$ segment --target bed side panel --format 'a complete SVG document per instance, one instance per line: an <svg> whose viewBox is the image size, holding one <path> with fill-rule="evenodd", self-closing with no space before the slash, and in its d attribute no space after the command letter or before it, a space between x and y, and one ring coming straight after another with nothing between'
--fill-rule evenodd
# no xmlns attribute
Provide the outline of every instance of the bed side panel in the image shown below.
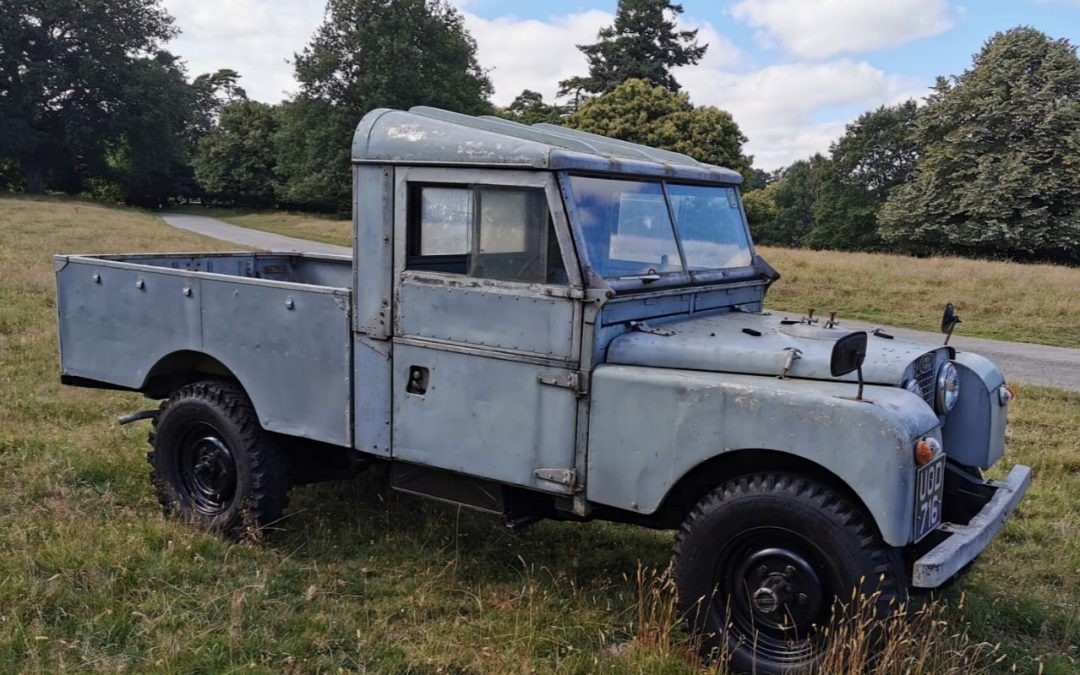
<svg viewBox="0 0 1080 675"><path fill-rule="evenodd" d="M207 352L229 367L247 391L259 415L262 426L268 430L345 446L352 445L351 420L352 416L349 293L331 293L282 288L271 285L243 284L204 279L203 284L203 342Z"/></svg>
<svg viewBox="0 0 1080 675"><path fill-rule="evenodd" d="M174 351L187 350L202 351L201 290L198 278L95 265L91 263L69 262L56 272L58 313L61 342L61 369L63 374L131 388L140 388L153 364L161 357Z"/></svg>

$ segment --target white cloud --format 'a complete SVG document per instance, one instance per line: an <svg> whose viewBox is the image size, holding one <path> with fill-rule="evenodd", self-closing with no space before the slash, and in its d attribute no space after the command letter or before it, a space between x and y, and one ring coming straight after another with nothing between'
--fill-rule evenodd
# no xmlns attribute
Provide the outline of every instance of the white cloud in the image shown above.
<svg viewBox="0 0 1080 675"><path fill-rule="evenodd" d="M169 45L168 49L186 60L190 77L224 68L236 69L242 77L240 83L251 98L275 104L297 88L292 67L287 61L306 44L322 19L325 0L291 0L287 3L264 0L165 0L164 6L175 18L182 35Z"/></svg>
<svg viewBox="0 0 1080 675"><path fill-rule="evenodd" d="M573 76L586 74L586 60L575 45L595 42L598 30L612 22L613 14L597 10L591 10L586 12L553 18L548 22L518 19L511 16L487 19L465 12L465 26L477 42L477 57L482 66L490 69L490 75L495 89L494 102L499 105L508 105L524 88L538 91L548 100L554 99L559 81Z"/></svg>
<svg viewBox="0 0 1080 675"><path fill-rule="evenodd" d="M705 56L698 66L678 68L673 72L695 103L715 105L730 112L749 139L746 149L760 167L771 170L816 152L824 152L843 130L844 122L867 109L925 93L925 83L886 73L867 64L847 59L784 64L752 69L742 54L710 24L687 20L682 25L699 29L699 42L710 44ZM169 48L187 60L191 76L225 67L235 68L243 76L241 82L253 99L276 103L297 88L288 60L306 44L321 21L324 0L295 0L286 4L272 0L164 0L183 33ZM612 14L595 9L541 21L503 17L487 20L468 12L468 2L460 0L455 4L463 8L466 26L477 41L479 62L490 70L495 89L494 102L504 106L526 87L540 92L549 100L553 100L559 80L588 72L585 59L575 45L594 42L599 29L613 22Z"/></svg>
<svg viewBox="0 0 1080 675"><path fill-rule="evenodd" d="M531 19L525 20L509 16L487 19L465 12L466 27L477 41L479 63L491 70L490 75L495 89L494 102L499 105L507 105L525 88L538 91L548 100L554 100L559 81L587 73L587 61L576 45L596 42L598 30L613 23L614 16L606 11L592 10L586 12L551 18L548 22ZM710 44L701 66L730 67L740 59L739 51L708 23L697 25L686 23L681 27L699 29L699 42Z"/></svg>
<svg viewBox="0 0 1080 675"><path fill-rule="evenodd" d="M952 7L947 0L742 0L732 7L731 15L757 29L759 41L768 46L778 45L796 55L811 58L822 58L846 52L870 51L895 46L920 38L940 34L953 26L960 10Z"/></svg>
<svg viewBox="0 0 1080 675"><path fill-rule="evenodd" d="M838 60L824 63L793 63L776 65L743 73L704 68L681 68L676 73L697 104L714 105L730 112L748 139L745 152L754 155L755 165L767 170L775 169L817 152L827 152L830 143L843 132L847 117L875 107L925 95L926 85L914 78L888 74L864 62ZM822 115L832 112L829 116L840 120L820 121Z"/></svg>

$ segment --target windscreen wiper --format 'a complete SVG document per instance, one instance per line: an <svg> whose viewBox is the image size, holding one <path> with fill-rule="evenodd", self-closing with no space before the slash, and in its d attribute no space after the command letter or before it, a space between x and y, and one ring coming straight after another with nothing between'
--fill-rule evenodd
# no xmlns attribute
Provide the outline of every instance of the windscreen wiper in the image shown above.
<svg viewBox="0 0 1080 675"><path fill-rule="evenodd" d="M617 277L621 280L638 280L643 283L648 284L661 279L661 275L651 268L645 273L634 275L628 275Z"/></svg>

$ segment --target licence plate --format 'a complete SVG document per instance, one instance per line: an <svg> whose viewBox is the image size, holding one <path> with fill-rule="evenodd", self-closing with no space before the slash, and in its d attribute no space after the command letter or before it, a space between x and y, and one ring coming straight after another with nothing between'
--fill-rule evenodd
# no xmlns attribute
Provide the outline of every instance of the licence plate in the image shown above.
<svg viewBox="0 0 1080 675"><path fill-rule="evenodd" d="M935 459L917 468L916 483L914 521L914 541L920 540L940 525L942 520L942 502L944 486L945 454L940 454Z"/></svg>

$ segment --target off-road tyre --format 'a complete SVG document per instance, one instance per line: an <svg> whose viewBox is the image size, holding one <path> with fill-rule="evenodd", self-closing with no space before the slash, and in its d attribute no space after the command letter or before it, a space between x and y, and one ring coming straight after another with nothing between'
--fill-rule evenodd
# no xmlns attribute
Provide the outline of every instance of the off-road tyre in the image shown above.
<svg viewBox="0 0 1080 675"><path fill-rule="evenodd" d="M248 397L238 385L229 381L209 380L190 384L179 389L162 403L155 417L148 440L152 449L147 455L151 481L166 515L178 517L201 528L233 536L255 538L279 520L287 504L290 481L286 455L276 446L274 438L262 429Z"/></svg>
<svg viewBox="0 0 1080 675"><path fill-rule="evenodd" d="M680 613L706 659L725 657L732 673L788 674L816 672L823 653L824 639L820 630L835 616L841 616L857 594L866 598L861 609L882 619L897 610L907 599L907 577L899 551L883 542L874 525L863 511L835 490L796 474L768 472L736 477L713 490L694 507L682 525L674 547L673 567ZM784 623L797 624L799 629L783 628Z"/></svg>

